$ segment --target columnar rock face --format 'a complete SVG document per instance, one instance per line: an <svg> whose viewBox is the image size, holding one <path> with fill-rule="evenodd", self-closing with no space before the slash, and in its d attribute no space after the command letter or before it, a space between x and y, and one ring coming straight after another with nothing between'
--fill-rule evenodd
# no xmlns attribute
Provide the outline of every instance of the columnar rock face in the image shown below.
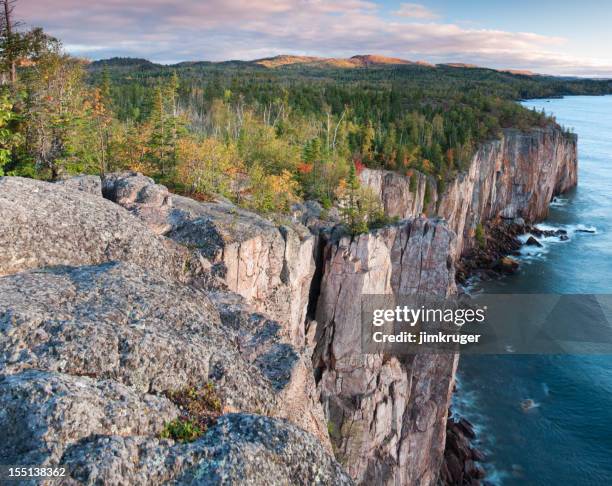
<svg viewBox="0 0 612 486"><path fill-rule="evenodd" d="M457 233L457 254L461 253L474 244L474 231L477 224L498 218L511 219L520 217L529 223L545 217L548 212L548 206L553 196L569 189L577 184L577 140L575 135L564 133L560 128L551 127L526 130L506 129L501 140L490 142L482 146L474 156L467 172L459 174L442 195L436 193L435 186L429 186L433 209L428 214L436 213L447 220L450 228ZM380 194L386 210L390 215L405 218L418 215L423 211L424 192L420 189L406 192L410 178L384 171L363 171L361 178L363 183L370 185Z"/></svg>
<svg viewBox="0 0 612 486"><path fill-rule="evenodd" d="M448 220L450 227L458 234L458 249L462 252L474 245L474 230L478 224L498 218L507 219L521 218L530 223L546 217L553 196L569 189L577 184L577 136L563 133L560 129L550 127L545 129L533 129L527 132L514 129L505 130L502 140L486 144L477 152L467 173L454 181L440 198L438 214Z"/></svg>
<svg viewBox="0 0 612 486"><path fill-rule="evenodd" d="M445 296L455 292L454 267L449 255L455 235L443 224L421 218L411 220L370 233L329 243L326 248L325 268L317 309L318 332L314 363L318 375L322 401L330 426L335 455L360 484L427 485L435 483L443 455L446 417L454 380L456 355L426 355L401 358L379 355L364 355L361 351L361 297L368 294L406 295L419 294Z"/></svg>
<svg viewBox="0 0 612 486"><path fill-rule="evenodd" d="M386 213L391 216L396 216L403 218L418 216L424 213L430 214L435 211L435 203L436 185L435 180L417 171L405 176L393 171L383 170L375 170L364 168L359 175L361 183L373 189L380 198ZM428 195L430 200L426 201Z"/></svg>
<svg viewBox="0 0 612 486"><path fill-rule="evenodd" d="M226 201L212 202L201 202L180 196L170 196L166 188L154 183L152 179L130 172L105 176L103 187L105 197L118 203L140 218L153 230L195 251L214 265L215 273L221 277L229 289L243 296L256 308L289 325L294 343L300 345L304 342L304 325L311 281L315 270L313 257L316 239L307 229L298 223L277 225L253 213L244 210Z"/></svg>
<svg viewBox="0 0 612 486"><path fill-rule="evenodd" d="M482 222L519 218L532 222L545 217L552 197L573 187L577 182L577 141L575 136L550 127L525 131L506 129L501 140L484 144L475 155L467 171L458 175L442 194L437 194L435 184L430 184L425 198L426 177L421 175L404 176L387 171L364 169L360 175L362 183L371 187L381 198L387 214L409 219L424 212L441 217L456 238L421 241L422 232L406 228L404 238L382 237L379 232L329 246L317 317L323 327L314 361L321 375L319 385L326 414L335 427L332 439L337 455L353 477L365 485L374 480L382 484L433 484L436 480L444 446L444 429L457 359L443 356L425 355L402 360L372 355L365 358L357 356L351 351L359 347L359 309L352 304L364 293L437 293L452 292L453 262L475 244L475 228ZM412 278L393 280L391 268L411 268ZM427 248L436 250L425 262L438 262L433 273L418 257ZM390 251L398 241L405 245L404 252ZM443 278L445 261L449 267L448 279ZM408 248L413 248L417 256L410 258ZM414 228L414 222L408 222L407 228ZM414 396L424 392L426 397Z"/></svg>

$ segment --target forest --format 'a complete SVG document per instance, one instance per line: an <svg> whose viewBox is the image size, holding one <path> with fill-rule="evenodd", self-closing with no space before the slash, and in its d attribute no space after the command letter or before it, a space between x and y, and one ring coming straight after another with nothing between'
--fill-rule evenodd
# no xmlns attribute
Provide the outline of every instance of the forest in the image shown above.
<svg viewBox="0 0 612 486"><path fill-rule="evenodd" d="M467 167L479 144L500 137L504 128L543 127L556 121L545 113L530 111L515 102L520 99L578 94L611 94L612 81L513 74L483 68L386 64L349 68L317 63L298 63L269 67L259 61L187 62L166 66L140 59L120 58L91 62L68 55L59 40L38 29L23 29L14 18L15 1L3 0L0 45L0 174L55 180L74 174L100 174L120 170L137 170L168 186L171 190L204 200L220 195L260 213L286 213L294 202L314 198L326 208L339 204L348 226L357 233L383 218L374 196L359 186L358 173L363 167L384 168L406 173L417 170L435 178L442 192L446 183Z"/></svg>

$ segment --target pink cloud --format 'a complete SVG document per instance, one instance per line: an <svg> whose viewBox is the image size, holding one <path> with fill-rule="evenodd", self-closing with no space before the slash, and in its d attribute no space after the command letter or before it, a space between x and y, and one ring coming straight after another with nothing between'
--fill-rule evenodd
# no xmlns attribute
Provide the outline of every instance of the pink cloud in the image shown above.
<svg viewBox="0 0 612 486"><path fill-rule="evenodd" d="M397 11L394 12L395 15L402 17L414 18L419 19L434 19L440 17L436 13L432 11L423 5L414 3L402 3Z"/></svg>
<svg viewBox="0 0 612 486"><path fill-rule="evenodd" d="M186 0L180 2L165 0L107 0L103 2L85 3L80 0L21 0L16 13L32 25L41 25L63 40L69 49L76 54L103 57L114 55L146 57L156 61L250 59L283 53L341 57L362 53L373 53L433 62L468 62L491 67L524 69L561 74L612 74L612 61L572 58L563 52L564 39L530 32L515 32L461 27L455 24L432 21L431 12L421 4L403 3L397 13L403 13L390 21L373 1L361 0Z"/></svg>

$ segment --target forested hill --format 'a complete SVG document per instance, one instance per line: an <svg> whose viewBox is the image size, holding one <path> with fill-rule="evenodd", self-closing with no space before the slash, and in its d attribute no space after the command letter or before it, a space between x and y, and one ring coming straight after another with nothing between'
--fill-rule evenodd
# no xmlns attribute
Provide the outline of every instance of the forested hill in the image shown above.
<svg viewBox="0 0 612 486"><path fill-rule="evenodd" d="M412 88L422 87L428 91L437 87L443 90L448 88L478 90L483 93L515 100L521 99L558 97L566 95L600 95L612 93L612 80L551 76L528 72L489 69L467 64L443 64L433 65L422 62L413 62L379 56L355 56L349 59L332 59L281 55L252 61L238 61L232 60L220 62L196 61L167 65L157 64L141 58L113 58L92 62L87 68L92 75L107 70L115 76L122 74L139 79L149 79L161 78L176 71L183 77L198 79L208 76L232 77L241 76L289 82L303 79L333 82L385 82L390 85L396 83Z"/></svg>
<svg viewBox="0 0 612 486"><path fill-rule="evenodd" d="M145 173L178 191L205 198L220 194L259 212L284 212L298 199L316 199L326 207L339 203L359 230L379 216L379 205L367 191L360 188L356 175L363 166L406 172L421 171L437 181L439 191L467 165L481 143L500 137L502 129L512 127L525 130L555 123L547 114L524 109L515 100L576 94L611 94L612 81L558 78L452 65L433 65L374 56L357 56L347 59L281 56L253 61L185 62L166 67L143 59L117 58L89 63L65 55L56 39L40 44L21 69L10 91L4 93L5 115L10 131L0 168L4 173L54 179L72 173L100 173L127 168Z"/></svg>

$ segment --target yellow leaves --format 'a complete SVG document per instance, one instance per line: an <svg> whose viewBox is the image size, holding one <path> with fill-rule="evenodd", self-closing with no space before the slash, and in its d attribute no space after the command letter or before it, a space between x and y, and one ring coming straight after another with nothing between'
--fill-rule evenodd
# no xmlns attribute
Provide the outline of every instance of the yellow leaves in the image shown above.
<svg viewBox="0 0 612 486"><path fill-rule="evenodd" d="M250 188L245 201L245 205L250 208L263 213L288 211L293 203L299 201L297 194L299 188L299 184L293 177L292 173L287 170L283 170L280 175L266 174L262 166L255 164L249 169Z"/></svg>
<svg viewBox="0 0 612 486"><path fill-rule="evenodd" d="M341 179L338 184L337 189L336 187L335 194L336 198L340 200L344 198L346 194L348 188L348 184L346 180L345 179Z"/></svg>
<svg viewBox="0 0 612 486"><path fill-rule="evenodd" d="M225 143L213 138L209 138L199 141L192 138L180 138L177 143L177 174L178 182L188 187L191 191L207 195L220 194L226 196L231 196L234 189L234 181L242 166L236 147L233 143Z"/></svg>
<svg viewBox="0 0 612 486"><path fill-rule="evenodd" d="M279 209L288 209L289 204L297 201L296 193L298 192L299 188L298 181L294 180L293 175L286 169L279 175L272 175L268 176L268 182L271 190L277 195L275 199L280 207Z"/></svg>

